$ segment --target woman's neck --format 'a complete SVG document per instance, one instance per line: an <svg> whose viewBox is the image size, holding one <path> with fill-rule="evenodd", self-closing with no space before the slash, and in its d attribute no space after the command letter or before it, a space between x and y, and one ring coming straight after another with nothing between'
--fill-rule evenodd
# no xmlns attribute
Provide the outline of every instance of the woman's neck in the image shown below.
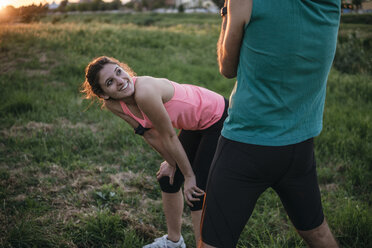
<svg viewBox="0 0 372 248"><path fill-rule="evenodd" d="M130 96L120 100L121 101L122 101L127 105L136 105L136 102L133 94L132 96Z"/></svg>

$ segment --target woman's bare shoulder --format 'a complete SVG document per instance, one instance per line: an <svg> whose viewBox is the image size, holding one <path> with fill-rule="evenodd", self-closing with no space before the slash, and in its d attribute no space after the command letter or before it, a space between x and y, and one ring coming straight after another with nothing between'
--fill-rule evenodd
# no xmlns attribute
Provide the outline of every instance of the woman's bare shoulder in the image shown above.
<svg viewBox="0 0 372 248"><path fill-rule="evenodd" d="M171 83L168 79L164 78L158 78L147 76L143 76L140 80L138 84L136 82L136 89L135 98L138 104L146 103L151 104L155 101L161 100L161 101L165 102L172 97L174 93L174 89Z"/></svg>
<svg viewBox="0 0 372 248"><path fill-rule="evenodd" d="M171 82L168 79L164 78L158 78L150 76L140 76L142 77L137 77L136 82L136 86L139 85L142 87L145 86L145 87L149 87L153 86L156 87L158 83L159 84L167 83Z"/></svg>

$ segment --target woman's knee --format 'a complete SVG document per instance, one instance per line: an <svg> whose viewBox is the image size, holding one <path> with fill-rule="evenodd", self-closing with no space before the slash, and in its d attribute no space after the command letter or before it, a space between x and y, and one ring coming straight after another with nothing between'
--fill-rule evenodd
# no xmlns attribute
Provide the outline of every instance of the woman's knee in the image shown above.
<svg viewBox="0 0 372 248"><path fill-rule="evenodd" d="M170 181L168 176L164 176L159 179L158 180L160 187L163 192L170 193L175 193L179 191L182 185L183 181L174 179L174 181L172 185L171 185L169 181Z"/></svg>

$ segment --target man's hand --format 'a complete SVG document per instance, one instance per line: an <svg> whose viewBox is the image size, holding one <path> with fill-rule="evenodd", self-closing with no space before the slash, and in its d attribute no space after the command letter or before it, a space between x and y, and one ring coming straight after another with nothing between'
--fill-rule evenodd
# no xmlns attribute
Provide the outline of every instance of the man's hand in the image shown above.
<svg viewBox="0 0 372 248"><path fill-rule="evenodd" d="M157 179L160 179L162 177L167 176L169 177L169 181L170 185L173 185L175 172L176 171L176 167L170 165L167 161L163 161L161 164L159 169L157 173L156 172Z"/></svg>

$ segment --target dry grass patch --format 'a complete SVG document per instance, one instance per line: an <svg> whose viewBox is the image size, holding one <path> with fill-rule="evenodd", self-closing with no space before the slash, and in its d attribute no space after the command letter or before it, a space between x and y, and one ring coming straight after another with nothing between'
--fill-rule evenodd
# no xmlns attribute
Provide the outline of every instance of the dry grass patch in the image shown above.
<svg viewBox="0 0 372 248"><path fill-rule="evenodd" d="M337 191L339 188L338 184L334 183L330 183L328 184L320 185L320 189L329 192Z"/></svg>
<svg viewBox="0 0 372 248"><path fill-rule="evenodd" d="M70 120L63 118L59 118L57 121L57 125L58 125L62 128L67 129L65 128L72 129L89 129L94 133L96 133L102 129L103 128L99 125L101 124L88 124L80 122L73 124Z"/></svg>
<svg viewBox="0 0 372 248"><path fill-rule="evenodd" d="M130 191L145 190L149 190L153 189L155 182L156 184L154 177L148 176L141 172L139 173L135 173L131 171L127 171L129 172L122 172L110 175L110 180L111 178L112 183L121 187L129 190Z"/></svg>
<svg viewBox="0 0 372 248"><path fill-rule="evenodd" d="M94 124L78 123L72 124L69 120L62 118L57 119L56 123L50 124L52 123L47 123L31 121L24 125L14 125L10 128L1 130L1 132L5 138L24 137L28 138L32 137L36 133L41 132L45 134L52 133L56 128L69 129L90 129L94 133L98 132L101 128L99 124Z"/></svg>
<svg viewBox="0 0 372 248"><path fill-rule="evenodd" d="M37 76L44 76L49 75L50 71L49 69L29 69L25 71L26 75L30 77Z"/></svg>
<svg viewBox="0 0 372 248"><path fill-rule="evenodd" d="M51 124L41 122L37 122L31 121L24 125L14 125L10 128L1 130L1 132L5 137L6 138L23 137L27 137L28 138L32 137L35 132L39 132L50 133L53 129L53 125Z"/></svg>

